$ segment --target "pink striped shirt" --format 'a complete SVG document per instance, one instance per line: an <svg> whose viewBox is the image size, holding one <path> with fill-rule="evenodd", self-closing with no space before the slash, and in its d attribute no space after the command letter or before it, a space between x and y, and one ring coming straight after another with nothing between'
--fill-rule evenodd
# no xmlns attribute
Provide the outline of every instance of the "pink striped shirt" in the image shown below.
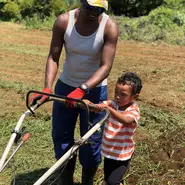
<svg viewBox="0 0 185 185"><path fill-rule="evenodd" d="M138 105L134 102L125 110L119 110L117 105L114 101L110 100L105 102L104 102L119 112L124 115L129 116L134 118L134 121L131 123L126 125L121 123L116 120L110 115L109 119L108 117L108 122L105 123L103 135L101 151L102 156L112 159L116 160L120 160L122 161L130 159L133 153L135 148L135 144L133 140L133 136L136 129L138 125L138 121L140 118L140 113Z"/></svg>

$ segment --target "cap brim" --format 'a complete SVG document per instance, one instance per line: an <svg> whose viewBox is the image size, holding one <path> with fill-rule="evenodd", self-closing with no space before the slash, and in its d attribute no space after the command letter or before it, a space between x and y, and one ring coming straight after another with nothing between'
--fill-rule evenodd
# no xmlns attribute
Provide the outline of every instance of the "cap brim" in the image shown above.
<svg viewBox="0 0 185 185"><path fill-rule="evenodd" d="M105 5L98 3L93 3L92 1L88 0L87 1L87 3L92 6L104 8L106 10L108 10L108 4L106 5L105 3Z"/></svg>

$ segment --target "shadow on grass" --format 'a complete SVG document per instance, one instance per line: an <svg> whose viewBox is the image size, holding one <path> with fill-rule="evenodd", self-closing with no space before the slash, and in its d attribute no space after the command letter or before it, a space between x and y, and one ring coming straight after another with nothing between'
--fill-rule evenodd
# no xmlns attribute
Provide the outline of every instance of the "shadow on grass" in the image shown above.
<svg viewBox="0 0 185 185"><path fill-rule="evenodd" d="M11 185L32 185L48 170L48 168L43 168L45 169L36 170L28 173L22 174L18 174L15 178L15 184L13 180L11 183ZM59 175L56 171L56 173L50 177L47 181L48 182L44 182L43 185L58 185L58 180L57 180ZM74 183L74 185L80 185L80 183Z"/></svg>

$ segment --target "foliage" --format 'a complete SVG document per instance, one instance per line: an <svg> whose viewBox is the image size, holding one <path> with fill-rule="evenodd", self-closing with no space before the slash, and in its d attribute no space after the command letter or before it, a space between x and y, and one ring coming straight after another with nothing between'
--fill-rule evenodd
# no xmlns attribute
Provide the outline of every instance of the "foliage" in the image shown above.
<svg viewBox="0 0 185 185"><path fill-rule="evenodd" d="M161 6L151 11L148 16L144 16L137 18L120 17L116 17L120 30L121 34L120 33L122 39L129 40L133 40L149 42L156 42L163 41L169 43L183 45L185 44L184 38L185 30L185 13L182 11L177 10L173 10L165 6Z"/></svg>
<svg viewBox="0 0 185 185"><path fill-rule="evenodd" d="M67 6L68 11L70 9L76 8L80 6L80 0L64 0Z"/></svg>
<svg viewBox="0 0 185 185"><path fill-rule="evenodd" d="M17 3L12 1L9 1L3 6L2 11L2 12L5 18L6 17L7 19L16 18L14 19L19 19L21 18L20 9Z"/></svg>
<svg viewBox="0 0 185 185"><path fill-rule="evenodd" d="M33 6L34 8L34 0L24 0L20 1L20 9L23 16L24 17L32 14L34 9Z"/></svg>
<svg viewBox="0 0 185 185"><path fill-rule="evenodd" d="M112 13L116 15L122 15L120 16L114 16L117 21L120 29L120 39L143 41L148 42L159 42L163 41L169 43L184 45L185 43L184 34L185 36L185 4L184 0L141 0L126 0L122 1L118 0L109 0L109 13L113 12ZM37 0L0 0L0 15L1 19L12 20L12 19L21 22L25 24L27 28L44 29L51 30L54 21L58 15L72 9L76 8L80 6L80 0L43 0L45 1Z"/></svg>
<svg viewBox="0 0 185 185"><path fill-rule="evenodd" d="M61 13L65 12L65 3L63 1L59 0L47 0L43 2L44 1L30 0L23 0L20 2L21 12L23 16L24 17L28 17L26 16L33 17L34 17L36 13L38 17L39 16L40 19L45 19L45 18L50 16L54 13L56 15L60 14Z"/></svg>
<svg viewBox="0 0 185 185"><path fill-rule="evenodd" d="M65 12L66 10L66 5L64 1L58 0L51 0L49 3L50 8L50 12L56 13L55 14L56 16L60 14Z"/></svg>
<svg viewBox="0 0 185 185"><path fill-rule="evenodd" d="M176 1L172 0L164 0L164 6L170 8L170 9L174 9L179 10L184 8L185 7L185 3L184 0L174 0Z"/></svg>
<svg viewBox="0 0 185 185"><path fill-rule="evenodd" d="M185 13L181 12L177 10L173 10L169 8L167 8L163 6L160 7L152 11L151 12L148 17L150 21L149 22L149 23L157 25L160 27L170 27L170 25L175 24L179 25L177 26L182 26L185 22Z"/></svg>
<svg viewBox="0 0 185 185"><path fill-rule="evenodd" d="M31 17L35 17L35 13L41 19L45 19L45 18L53 15L53 12L56 16L67 11L67 6L65 2L66 1L56 0L47 0L43 1L33 0L17 0L13 1L9 0L1 0L0 3L0 16L2 13L2 17L6 17L4 18L11 20L9 19L15 18L21 20L21 16L23 19L28 16Z"/></svg>
<svg viewBox="0 0 185 185"><path fill-rule="evenodd" d="M40 15L36 14L32 15L34 16L32 17L31 18L27 16L23 21L23 24L27 27L25 28L31 29L35 29L48 30L52 30L52 27L54 22L56 18L55 14L53 13L51 16L47 17L42 20L41 18L40 20Z"/></svg>
<svg viewBox="0 0 185 185"><path fill-rule="evenodd" d="M178 11L175 11L172 17L172 21L179 26L183 26L185 22L185 13L182 13L177 10Z"/></svg>
<svg viewBox="0 0 185 185"><path fill-rule="evenodd" d="M163 28L168 28L172 25L173 21L172 23L172 17L174 13L174 11L172 9L166 8L162 6L150 12L149 17L148 15L148 19L146 23L149 24L147 23L151 24L156 25L160 28L165 29Z"/></svg>
<svg viewBox="0 0 185 185"><path fill-rule="evenodd" d="M157 7L162 4L163 0L149 0L151 1L145 0L126 0L122 1L118 0L110 0L109 2L111 11L116 15L123 15L131 17L138 17L143 15L147 15L151 10L156 8Z"/></svg>
<svg viewBox="0 0 185 185"><path fill-rule="evenodd" d="M0 0L0 14L1 16L2 12L1 10L6 3L6 0Z"/></svg>

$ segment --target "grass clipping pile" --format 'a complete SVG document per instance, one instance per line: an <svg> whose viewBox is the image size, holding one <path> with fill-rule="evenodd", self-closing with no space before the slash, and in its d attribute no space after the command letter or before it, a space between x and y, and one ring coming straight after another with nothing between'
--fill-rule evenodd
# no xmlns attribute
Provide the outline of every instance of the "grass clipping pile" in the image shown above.
<svg viewBox="0 0 185 185"><path fill-rule="evenodd" d="M184 182L180 182L185 184L185 178L184 174L182 173L185 173L185 127L181 126L170 132L166 132L162 135L157 138L157 142L151 143L150 144L150 157L154 162L154 163L158 165L160 164L162 167L161 173L160 175L162 176L163 182L169 182L170 178L170 176L165 174L170 173L172 173L171 179L172 179L174 183L179 183L179 176ZM181 177L180 173L181 174L183 175Z"/></svg>

